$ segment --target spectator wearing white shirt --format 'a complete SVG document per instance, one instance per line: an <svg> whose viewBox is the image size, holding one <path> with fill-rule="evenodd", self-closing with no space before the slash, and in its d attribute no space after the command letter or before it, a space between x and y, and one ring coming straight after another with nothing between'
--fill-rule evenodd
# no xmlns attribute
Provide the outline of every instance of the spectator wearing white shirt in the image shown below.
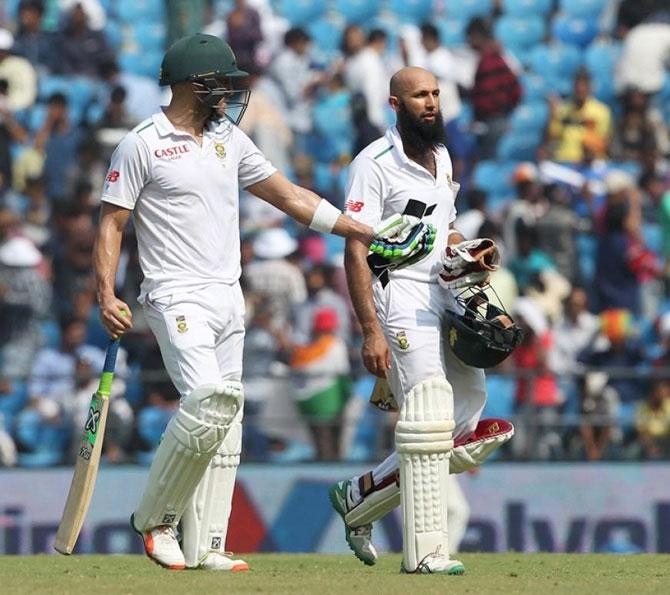
<svg viewBox="0 0 670 595"><path fill-rule="evenodd" d="M345 55L344 74L345 83L352 93L360 93L365 97L368 117L370 121L379 131L380 136L388 126L387 112L388 90L388 76L383 58L387 43L387 36L384 31L377 29L370 32L366 42L365 35L360 27L353 25L346 28L344 32L342 48Z"/></svg>
<svg viewBox="0 0 670 595"><path fill-rule="evenodd" d="M289 30L284 37L284 48L269 66L268 73L277 84L281 92L288 123L294 135L294 154L305 154L307 137L312 128L311 115L312 94L321 81L321 77L318 71L312 67L310 60L311 37L301 28L296 27Z"/></svg>
<svg viewBox="0 0 670 595"><path fill-rule="evenodd" d="M552 370L561 375L575 372L580 366L577 360L578 356L594 339L600 327L598 317L588 311L587 306L588 299L585 290L579 287L574 287L566 299L564 313L554 327L554 348L550 358Z"/></svg>

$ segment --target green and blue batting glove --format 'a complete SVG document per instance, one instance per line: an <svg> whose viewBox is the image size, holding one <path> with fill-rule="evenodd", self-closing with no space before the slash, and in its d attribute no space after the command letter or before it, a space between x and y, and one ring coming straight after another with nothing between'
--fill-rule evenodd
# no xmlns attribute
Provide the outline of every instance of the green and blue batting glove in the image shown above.
<svg viewBox="0 0 670 595"><path fill-rule="evenodd" d="M433 249L436 233L435 227L429 223L422 222L419 218L408 215L393 215L380 223L375 229L375 238L369 248L371 252L378 255L388 262L389 268L395 269L404 267L417 262L429 254Z"/></svg>

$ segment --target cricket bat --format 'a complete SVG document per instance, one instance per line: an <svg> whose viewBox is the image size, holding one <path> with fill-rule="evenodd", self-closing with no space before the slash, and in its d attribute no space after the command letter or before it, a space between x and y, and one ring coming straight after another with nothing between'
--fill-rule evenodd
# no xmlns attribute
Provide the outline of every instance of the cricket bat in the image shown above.
<svg viewBox="0 0 670 595"><path fill-rule="evenodd" d="M88 411L87 419L82 434L77 455L74 472L62 517L56 536L54 548L61 554L68 555L72 553L79 535L92 498L100 462L114 370L119 344L119 339L110 341L107 348L105 361L97 392L93 394Z"/></svg>

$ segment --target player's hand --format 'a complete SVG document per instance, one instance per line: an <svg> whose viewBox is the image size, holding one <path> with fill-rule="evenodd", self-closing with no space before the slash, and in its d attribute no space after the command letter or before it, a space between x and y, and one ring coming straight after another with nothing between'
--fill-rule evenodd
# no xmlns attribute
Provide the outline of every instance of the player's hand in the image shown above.
<svg viewBox="0 0 670 595"><path fill-rule="evenodd" d="M385 379L387 371L391 367L390 350L387 342L380 329L368 333L364 333L362 352L363 363L368 371L372 374Z"/></svg>
<svg viewBox="0 0 670 595"><path fill-rule="evenodd" d="M500 257L498 249L494 241L488 238L479 238L472 240L467 240L456 244L448 245L442 255L443 268L438 278L439 284L446 289L457 289L474 285L480 285L487 282L491 273L499 269Z"/></svg>
<svg viewBox="0 0 670 595"><path fill-rule="evenodd" d="M100 300L100 315L102 323L112 339L118 339L127 331L132 327L132 313L129 306L126 303L113 296Z"/></svg>

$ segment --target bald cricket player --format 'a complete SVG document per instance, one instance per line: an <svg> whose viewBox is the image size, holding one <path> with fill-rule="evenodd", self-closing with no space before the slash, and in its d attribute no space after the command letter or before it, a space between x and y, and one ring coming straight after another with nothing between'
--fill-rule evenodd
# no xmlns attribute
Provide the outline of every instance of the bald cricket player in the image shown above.
<svg viewBox="0 0 670 595"><path fill-rule="evenodd" d="M463 263L470 255L462 251L464 238L452 225L456 216L455 201L460 185L452 178L452 164L446 148L438 82L431 72L410 66L397 72L391 79L389 103L396 116L396 125L360 152L351 165L346 196L346 214L371 227L390 215L403 214L418 218L436 228L435 251L397 268L374 253L354 237L346 240L345 265L350 295L363 332L362 357L367 370L386 382L392 396L384 405L400 409L395 431L395 452L371 471L334 484L330 490L330 501L344 521L346 539L358 559L371 566L378 560L372 540L372 523L401 504L403 528L403 553L402 572L457 575L465 572L461 562L450 558L448 510L458 508L453 499L460 495L449 476L482 463L489 453L511 437L514 428L507 421L495 426L478 421L486 400L484 370L466 365L455 356L443 334L442 325L446 311L456 309L453 288L484 280L465 278ZM462 536L465 528L462 523L453 530Z"/></svg>

